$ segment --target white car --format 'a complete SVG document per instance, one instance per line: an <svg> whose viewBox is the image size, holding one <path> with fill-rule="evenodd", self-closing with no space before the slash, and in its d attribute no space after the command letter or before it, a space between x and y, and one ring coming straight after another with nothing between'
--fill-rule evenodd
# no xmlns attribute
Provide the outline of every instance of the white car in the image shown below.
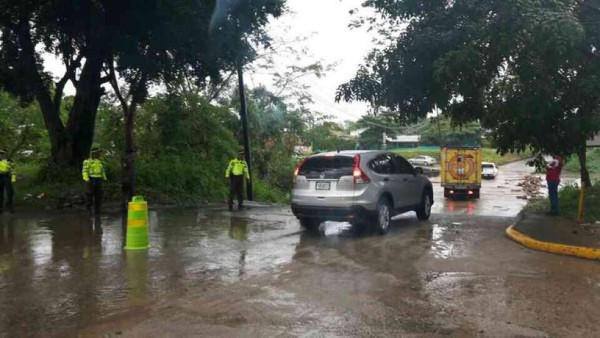
<svg viewBox="0 0 600 338"><path fill-rule="evenodd" d="M498 172L498 168L495 163L487 162L482 162L482 177L485 178L489 178L493 179L497 176Z"/></svg>
<svg viewBox="0 0 600 338"><path fill-rule="evenodd" d="M424 155L423 155L408 159L408 162L412 164L413 166L417 165L424 166L431 166L437 163L436 159L432 157Z"/></svg>

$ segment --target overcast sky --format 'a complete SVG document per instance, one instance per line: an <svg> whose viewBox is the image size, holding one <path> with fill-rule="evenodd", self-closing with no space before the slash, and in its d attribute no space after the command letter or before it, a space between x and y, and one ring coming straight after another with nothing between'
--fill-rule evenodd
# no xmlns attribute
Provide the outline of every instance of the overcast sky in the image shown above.
<svg viewBox="0 0 600 338"><path fill-rule="evenodd" d="M309 39L298 43L297 49L305 48L308 52L305 63L320 59L325 64L336 64L335 68L322 78L311 77L303 80L306 84L310 85L310 93L314 101L313 109L325 114L334 116L337 121L356 120L367 113L368 105L360 103L335 103L335 93L338 86L352 78L364 58L372 48L372 36L363 29L350 29L348 26L354 17L349 14L350 10L360 8L362 0L287 0L287 5L290 11L269 25L269 34L276 40L280 39L288 41L298 37L309 37ZM45 67L53 72L55 76L61 76L64 72L64 67L60 61L47 55L44 59ZM250 77L248 85L254 86L265 85L269 87L272 83L272 78L259 75ZM275 60L277 64L284 65L298 62L287 57L283 57ZM74 95L74 89L70 84L65 90L65 94Z"/></svg>
<svg viewBox="0 0 600 338"><path fill-rule="evenodd" d="M291 12L280 18L270 26L269 32L275 39L282 38L286 41L295 37L311 37L301 44L307 48L309 54L308 59L318 59L327 64L337 64L335 68L321 79L313 77L304 81L311 86L310 92L315 103L313 108L323 113L335 116L339 121L350 120L357 120L367 112L369 106L359 103L335 103L335 93L338 86L352 78L361 63L373 46L372 41L373 36L364 29L351 29L347 26L357 17L349 14L350 10L360 8L363 0L288 0L287 5ZM263 78L257 79L253 77L254 82L269 82ZM281 59L282 64L291 60ZM282 27L290 27L287 31ZM360 9L363 13L367 10Z"/></svg>

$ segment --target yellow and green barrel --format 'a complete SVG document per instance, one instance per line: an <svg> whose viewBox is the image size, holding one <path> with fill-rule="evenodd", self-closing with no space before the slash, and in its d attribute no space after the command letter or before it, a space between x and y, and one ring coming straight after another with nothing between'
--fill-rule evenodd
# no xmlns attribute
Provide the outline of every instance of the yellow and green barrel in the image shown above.
<svg viewBox="0 0 600 338"><path fill-rule="evenodd" d="M149 245L148 211L148 205L142 196L135 196L128 204L126 243L125 250L139 250L148 249Z"/></svg>

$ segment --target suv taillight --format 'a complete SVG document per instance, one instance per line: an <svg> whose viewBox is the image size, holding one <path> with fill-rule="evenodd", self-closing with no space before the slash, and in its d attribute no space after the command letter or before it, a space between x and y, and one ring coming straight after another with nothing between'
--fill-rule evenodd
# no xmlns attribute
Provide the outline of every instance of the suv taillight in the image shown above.
<svg viewBox="0 0 600 338"><path fill-rule="evenodd" d="M365 184L370 183L370 179L369 178L360 168L360 155L355 155L354 158L353 177L355 185L356 184Z"/></svg>
<svg viewBox="0 0 600 338"><path fill-rule="evenodd" d="M304 163L305 163L306 159L304 159L297 165L294 171L293 178L293 183L296 183L296 179L299 173L300 169Z"/></svg>

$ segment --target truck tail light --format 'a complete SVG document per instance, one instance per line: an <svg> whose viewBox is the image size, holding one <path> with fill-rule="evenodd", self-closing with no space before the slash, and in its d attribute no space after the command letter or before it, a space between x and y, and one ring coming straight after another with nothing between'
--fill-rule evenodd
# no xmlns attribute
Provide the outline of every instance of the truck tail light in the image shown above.
<svg viewBox="0 0 600 338"><path fill-rule="evenodd" d="M369 178L360 168L360 155L355 155L354 158L353 178L355 184L366 184L370 183L370 179Z"/></svg>

